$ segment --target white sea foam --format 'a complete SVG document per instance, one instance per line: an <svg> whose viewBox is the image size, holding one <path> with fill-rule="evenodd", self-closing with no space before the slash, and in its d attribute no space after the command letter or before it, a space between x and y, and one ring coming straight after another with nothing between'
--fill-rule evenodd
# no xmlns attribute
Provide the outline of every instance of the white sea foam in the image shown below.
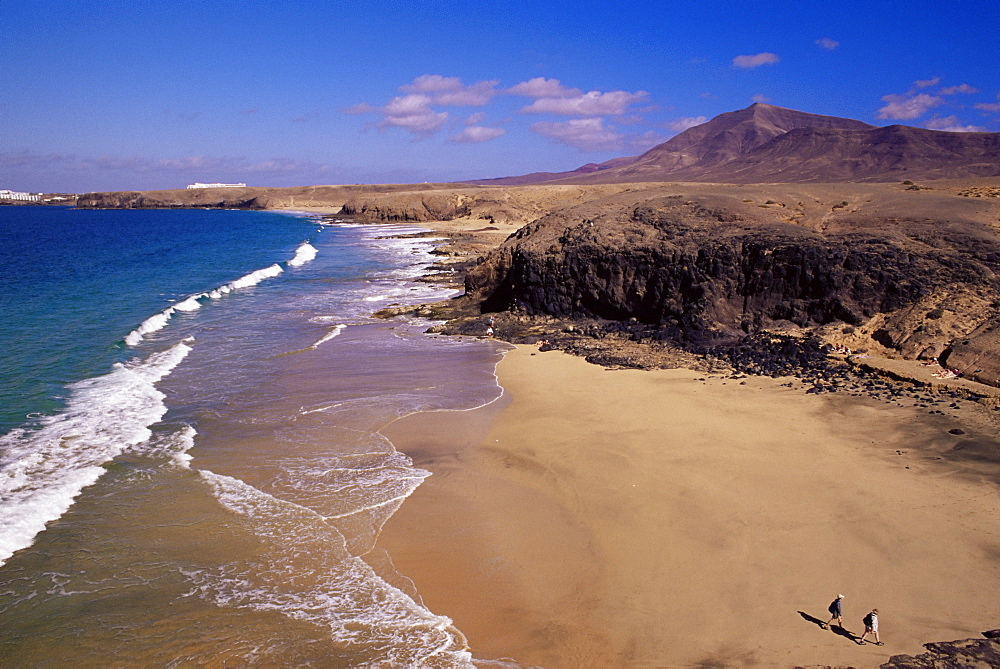
<svg viewBox="0 0 1000 669"><path fill-rule="evenodd" d="M233 478L204 471L199 472L221 504L247 522L264 548L257 558L234 563L217 570L187 571L197 594L219 605L277 612L288 617L328 627L332 638L359 658L358 666L474 666L464 636L453 627L451 619L433 614L402 591L386 583L363 560L348 553L342 536L326 518L307 508L274 497Z"/></svg>
<svg viewBox="0 0 1000 669"><path fill-rule="evenodd" d="M315 349L324 343L340 335L347 327L345 324L338 324L317 341L310 346L310 349Z"/></svg>
<svg viewBox="0 0 1000 669"><path fill-rule="evenodd" d="M318 252L316 248L312 246L309 242L305 242L297 248L294 256L288 263L289 266L294 267L299 267L311 261L316 257Z"/></svg>
<svg viewBox="0 0 1000 669"><path fill-rule="evenodd" d="M130 346L137 346L143 339L147 335L160 330L166 326L176 308L172 306L148 318L134 330L125 337L125 342Z"/></svg>
<svg viewBox="0 0 1000 669"><path fill-rule="evenodd" d="M123 452L127 448L147 440L151 434L149 427L166 413L164 395L154 386L181 362L191 349L186 343L179 343L168 350L155 354L139 364L118 364L108 374L71 384L67 407L62 413L43 419L36 430L18 429L0 437L0 528L0 566L16 551L31 545L47 523L62 516L84 488L96 482L104 470L101 465Z"/></svg>
<svg viewBox="0 0 1000 669"><path fill-rule="evenodd" d="M148 318L123 339L128 346L134 347L139 345L145 337L166 327L175 312L179 311L190 312L202 308L201 299L216 299L233 291L257 285L266 279L280 275L284 269L278 264L274 264L268 267L257 270L208 292L194 294L154 315Z"/></svg>
<svg viewBox="0 0 1000 669"><path fill-rule="evenodd" d="M183 311L188 312L197 310L201 307L201 303L199 300L204 297L204 294L199 294L190 296L184 300L174 305L173 308L179 311Z"/></svg>
<svg viewBox="0 0 1000 669"><path fill-rule="evenodd" d="M363 301L369 302L386 301L400 298L405 296L409 296L416 292L416 287L404 287L398 287L382 292L364 297Z"/></svg>
<svg viewBox="0 0 1000 669"><path fill-rule="evenodd" d="M130 451L140 453L147 456L158 456L173 462L173 464L182 468L189 469L192 458L188 452L193 446L197 432L192 426L184 424L172 430L158 433L152 438L133 447Z"/></svg>
<svg viewBox="0 0 1000 669"><path fill-rule="evenodd" d="M274 264L270 266L250 273L229 284L231 291L254 286L266 279L275 277L281 274L283 270L279 264Z"/></svg>

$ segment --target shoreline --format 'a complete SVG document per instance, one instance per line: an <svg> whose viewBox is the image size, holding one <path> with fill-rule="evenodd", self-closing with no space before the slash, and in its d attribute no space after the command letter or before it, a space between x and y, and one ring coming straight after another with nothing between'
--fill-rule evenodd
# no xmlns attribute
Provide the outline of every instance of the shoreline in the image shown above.
<svg viewBox="0 0 1000 669"><path fill-rule="evenodd" d="M977 445L996 449L995 418L986 406L964 404L939 415L872 396L807 395L792 377L778 379L685 369L617 370L523 344L505 355L496 368L503 395L482 415L421 414L400 419L385 431L396 447L432 473L385 525L378 543L392 567L433 612L451 617L477 658L547 666L682 666L695 663L877 666L896 653L920 654L924 642L975 635L1000 621L1000 608L980 595L1000 587L987 545L1000 546L1000 535L989 525L996 512L996 463L977 461ZM840 591L850 596L845 627L859 635L863 605L881 607L885 647L862 646L817 627L828 603ZM666 488L642 463L645 457L686 464ZM674 454L616 441L634 433L685 444ZM891 379L935 370L896 370L902 361L864 360ZM720 431L755 445L710 453ZM771 569L768 556L790 530L802 533ZM689 407L664 426L649 402ZM821 445L822 465L813 453L787 450L794 437ZM446 227L419 223L436 234L473 232L451 220ZM734 495L720 479L747 476L742 495ZM628 397L648 410L638 412L599 398ZM668 559L648 541L655 537L678 553ZM739 420L717 420L737 405ZM982 395L996 403L996 390L986 386ZM607 430L627 413L632 423ZM742 462L757 449L763 459ZM948 433L959 423L971 432ZM697 579L683 569L696 565ZM871 573L871 586L857 587ZM784 462L780 475L768 470Z"/></svg>

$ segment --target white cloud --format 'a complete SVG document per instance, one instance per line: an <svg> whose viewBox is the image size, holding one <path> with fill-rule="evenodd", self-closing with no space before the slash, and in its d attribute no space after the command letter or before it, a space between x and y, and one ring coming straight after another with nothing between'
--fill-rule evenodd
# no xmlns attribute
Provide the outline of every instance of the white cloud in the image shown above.
<svg viewBox="0 0 1000 669"><path fill-rule="evenodd" d="M401 91L412 93L432 93L446 91L454 91L462 88L461 80L457 77L444 77L440 75L431 75L427 74L416 77L411 84L405 84L399 87Z"/></svg>
<svg viewBox="0 0 1000 669"><path fill-rule="evenodd" d="M547 79L543 77L537 77L517 84L506 90L508 93L537 99L542 98L567 98L578 97L583 93L580 89L563 86L558 79Z"/></svg>
<svg viewBox="0 0 1000 669"><path fill-rule="evenodd" d="M483 106L489 103L497 93L498 80L488 80L465 86L458 77L445 77L440 75L426 74L415 78L412 82L398 87L404 94L394 98L382 107L373 107L365 103L353 105L342 110L347 114L359 114L378 113L383 117L374 124L379 128L401 128L417 135L429 135L438 131L449 119L449 112L438 110L439 106ZM483 120L473 115L466 124L473 125Z"/></svg>
<svg viewBox="0 0 1000 669"><path fill-rule="evenodd" d="M992 112L1000 112L1000 93L999 91L996 97L997 101L996 103L981 103L974 105L975 108L983 111Z"/></svg>
<svg viewBox="0 0 1000 669"><path fill-rule="evenodd" d="M482 106L488 104L497 93L496 87L499 82L495 80L476 82L475 83L458 90L439 93L434 96L434 103L439 105L462 106Z"/></svg>
<svg viewBox="0 0 1000 669"><path fill-rule="evenodd" d="M602 118L587 118L585 119L576 119L560 122L537 122L529 126L531 130L554 141L588 151L607 151L620 149L622 144L622 135L612 128L605 125Z"/></svg>
<svg viewBox="0 0 1000 669"><path fill-rule="evenodd" d="M752 102L757 103L767 103L772 100L764 94L755 94L752 98Z"/></svg>
<svg viewBox="0 0 1000 669"><path fill-rule="evenodd" d="M934 130L954 132L986 132L985 127L970 125L962 125L961 121L954 115L946 117L935 117L927 121L925 125L926 128Z"/></svg>
<svg viewBox="0 0 1000 669"><path fill-rule="evenodd" d="M941 77L932 77L927 79L916 80L908 92L904 94L891 94L883 96L882 100L887 103L876 112L876 118L883 119L891 119L910 120L921 116L930 110L945 103L943 96L949 96L959 94L976 94L980 90L966 83L939 89L936 94L924 93L918 91L940 84ZM980 105L974 105L978 108L984 108Z"/></svg>
<svg viewBox="0 0 1000 669"><path fill-rule="evenodd" d="M876 118L883 119L892 119L907 120L919 117L931 109L944 103L943 98L923 93L914 95L903 95L891 94L883 96L882 100L888 103L877 111Z"/></svg>
<svg viewBox="0 0 1000 669"><path fill-rule="evenodd" d="M477 144L487 142L495 139L505 134L505 130L499 128L495 128L473 125L464 128L460 133L451 137L449 141L455 143Z"/></svg>
<svg viewBox="0 0 1000 669"><path fill-rule="evenodd" d="M573 116L595 116L618 115L623 114L631 104L645 99L649 95L644 91L639 91L632 93L624 91L614 91L603 93L596 91L592 91L575 97L547 97L537 99L529 105L521 109L521 113L549 113Z"/></svg>
<svg viewBox="0 0 1000 669"><path fill-rule="evenodd" d="M840 45L839 41L824 37L816 40L815 43L822 48L828 50L832 50L836 49Z"/></svg>
<svg viewBox="0 0 1000 669"><path fill-rule="evenodd" d="M939 95L953 95L958 93L967 94L979 93L979 89L965 83L959 85L940 89L938 92Z"/></svg>
<svg viewBox="0 0 1000 669"><path fill-rule="evenodd" d="M605 124L603 117L615 117L617 123L647 124L643 116L654 109L637 104L649 98L647 91L584 91L566 86L556 79L538 77L523 81L507 89L497 90L498 80L484 80L467 86L458 78L426 73L399 87L400 94L381 107L374 107L366 103L357 104L341 110L347 114L377 114L375 122L368 127L404 129L416 135L425 136L435 133L446 127L456 129L447 141L461 143L480 143L490 141L506 134L508 129L484 126L488 114L484 112L473 113L461 119L441 109L448 106L486 106L500 93L525 97L532 99L519 111L526 114L549 114L578 117L576 123L536 123L531 129L556 141L585 149L608 150L626 145L622 138L637 137L636 143L649 143L659 136L641 137L634 134L624 134Z"/></svg>
<svg viewBox="0 0 1000 669"><path fill-rule="evenodd" d="M445 123L448 117L447 112L436 112L430 108L431 97L425 94L410 94L397 97L390 101L382 110L384 117L377 125L381 127L399 127L418 134L428 134L436 131Z"/></svg>
<svg viewBox="0 0 1000 669"><path fill-rule="evenodd" d="M704 116L699 116L697 117L686 117L670 121L665 124L667 128L678 133L706 122L708 118Z"/></svg>
<svg viewBox="0 0 1000 669"><path fill-rule="evenodd" d="M496 80L487 80L468 85L464 85L459 77L446 77L439 75L420 75L410 84L400 86L400 90L406 93L429 95L432 104L450 106L482 106L486 104L497 94L496 87L500 83Z"/></svg>
<svg viewBox="0 0 1000 669"><path fill-rule="evenodd" d="M781 60L776 54L769 52L763 52L755 55L742 55L738 56L733 59L733 65L738 68L745 69L751 69L759 67L763 65L774 64Z"/></svg>

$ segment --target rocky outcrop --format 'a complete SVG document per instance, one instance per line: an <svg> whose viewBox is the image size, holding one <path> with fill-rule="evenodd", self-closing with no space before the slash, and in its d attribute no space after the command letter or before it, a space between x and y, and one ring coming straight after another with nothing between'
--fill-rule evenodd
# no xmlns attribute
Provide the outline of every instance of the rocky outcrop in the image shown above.
<svg viewBox="0 0 1000 669"><path fill-rule="evenodd" d="M357 217L367 220L385 222L416 222L448 220L468 216L472 213L466 197L452 193L409 193L393 195L372 197L368 196L353 198L345 203L342 210L343 214Z"/></svg>
<svg viewBox="0 0 1000 669"><path fill-rule="evenodd" d="M1000 629L982 633L984 638L975 638L946 642L924 643L927 652L916 655L896 655L891 657L888 662L880 665L880 669L937 669L967 667L1000 667Z"/></svg>
<svg viewBox="0 0 1000 669"><path fill-rule="evenodd" d="M152 192L139 192L135 191L96 193L88 193L79 196L76 202L77 208L116 209L196 208L253 209L267 209L270 204L266 198L255 195L239 193L237 188L231 193L213 188L213 193L198 200L177 196L174 191Z"/></svg>
<svg viewBox="0 0 1000 669"><path fill-rule="evenodd" d="M408 222L447 221L463 218L481 220L488 223L522 225L555 209L603 194L616 193L626 190L627 186L614 185L582 188L577 186L552 186L517 188L465 187L444 188L432 191L395 192L391 193L373 192L359 193L345 202L341 212L359 220L375 222Z"/></svg>
<svg viewBox="0 0 1000 669"><path fill-rule="evenodd" d="M486 311L509 310L568 319L633 320L655 326L663 338L699 344L736 338L762 330L788 327L807 328L839 323L846 327L862 326L881 318L871 336L881 345L911 357L974 360L980 379L994 383L1000 370L995 338L1000 291L1000 242L994 230L964 221L918 218L846 219L825 228L784 221L772 212L725 196L700 195L696 197L676 195L610 211L579 208L551 214L520 230L468 274L465 292Z"/></svg>

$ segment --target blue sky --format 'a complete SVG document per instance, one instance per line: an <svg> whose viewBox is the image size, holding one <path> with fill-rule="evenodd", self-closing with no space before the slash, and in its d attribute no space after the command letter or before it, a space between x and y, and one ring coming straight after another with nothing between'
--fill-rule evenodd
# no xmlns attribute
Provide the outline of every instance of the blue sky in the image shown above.
<svg viewBox="0 0 1000 669"><path fill-rule="evenodd" d="M570 169L624 155L637 155L695 123L762 101L807 112L853 118L876 125L903 124L945 130L1000 132L1000 9L995 1L770 2L566 1L334 1L232 2L214 1L0 0L0 61L7 80L0 92L0 188L46 192L174 188L196 181L244 182L261 186L448 181Z"/></svg>

